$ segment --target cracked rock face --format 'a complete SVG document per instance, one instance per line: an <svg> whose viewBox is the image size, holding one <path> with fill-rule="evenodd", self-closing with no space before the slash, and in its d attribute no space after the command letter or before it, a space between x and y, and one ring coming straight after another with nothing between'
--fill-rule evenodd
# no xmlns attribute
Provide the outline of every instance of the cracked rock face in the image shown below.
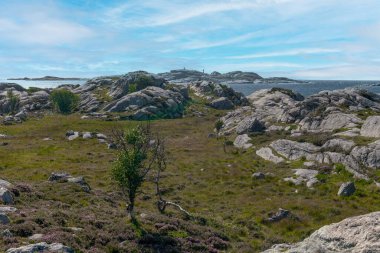
<svg viewBox="0 0 380 253"><path fill-rule="evenodd" d="M362 136L369 137L376 137L376 138L380 137L380 116L369 116L365 121L361 129L360 133Z"/></svg>
<svg viewBox="0 0 380 253"><path fill-rule="evenodd" d="M365 215L348 218L340 222L325 226L316 231L303 241L295 244L285 244L275 245L270 249L263 252L268 253L278 253L282 252L293 253L305 253L328 252L341 252L345 253L358 252L364 253L365 252L379 252L380 246L380 212L374 212Z"/></svg>
<svg viewBox="0 0 380 253"><path fill-rule="evenodd" d="M281 157L274 155L272 149L267 147L265 147L256 151L256 154L262 158L268 161L270 161L277 164L282 162L285 160Z"/></svg>

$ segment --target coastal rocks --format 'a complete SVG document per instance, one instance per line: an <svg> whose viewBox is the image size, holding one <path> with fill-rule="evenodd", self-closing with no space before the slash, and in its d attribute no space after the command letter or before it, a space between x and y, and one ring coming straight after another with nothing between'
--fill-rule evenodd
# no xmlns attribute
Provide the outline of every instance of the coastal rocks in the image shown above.
<svg viewBox="0 0 380 253"><path fill-rule="evenodd" d="M210 106L216 109L222 110L226 110L233 109L234 107L234 105L229 99L225 97L221 97L221 98L216 99L210 102Z"/></svg>
<svg viewBox="0 0 380 253"><path fill-rule="evenodd" d="M340 222L325 226L319 229L313 233L307 238L301 242L294 244L285 244L275 245L270 249L263 252L267 253L278 253L282 252L293 253L305 253L328 252L378 252L380 245L380 236L379 232L380 228L380 212L374 212L364 215L348 218Z"/></svg>
<svg viewBox="0 0 380 253"><path fill-rule="evenodd" d="M331 132L338 129L345 128L354 128L361 124L362 120L353 114L349 114L337 112L338 113L333 113L329 114L325 117L307 117L302 120L299 124L301 130L309 132Z"/></svg>
<svg viewBox="0 0 380 253"><path fill-rule="evenodd" d="M315 177L318 175L318 171L317 170L307 169L297 169L293 170L296 178L291 177L289 178L285 178L284 181L291 182L295 184L296 185L301 185L302 183L306 183L306 185L308 188L312 188L314 185L315 184L319 182L317 178Z"/></svg>
<svg viewBox="0 0 380 253"><path fill-rule="evenodd" d="M72 177L70 174L66 173L52 173L49 178L48 181L53 182L67 182L77 184L86 192L90 192L91 189L87 182L85 181L84 177Z"/></svg>
<svg viewBox="0 0 380 253"><path fill-rule="evenodd" d="M369 137L374 137L379 138L380 136L380 116L369 116L365 121L361 129L360 133L362 136Z"/></svg>
<svg viewBox="0 0 380 253"><path fill-rule="evenodd" d="M55 243L49 244L45 242L41 242L41 243L26 245L27 246L22 246L18 248L12 248L7 250L6 253L32 253L36 252L45 253L74 253L74 251L72 248L62 245L64 244L59 243Z"/></svg>
<svg viewBox="0 0 380 253"><path fill-rule="evenodd" d="M256 151L256 154L262 158L268 161L270 161L277 164L283 162L284 160L283 158L278 156L274 155L272 149L268 147L264 147Z"/></svg>
<svg viewBox="0 0 380 253"><path fill-rule="evenodd" d="M165 79L171 83L182 84L199 81L200 80L204 80L212 82L228 84L235 83L250 83L254 82L258 80L262 80L263 78L257 74L253 72L249 72L235 71L222 74L218 72L213 72L210 74L194 70L180 69L178 70L171 70L170 72L162 73L158 74L158 76Z"/></svg>
<svg viewBox="0 0 380 253"><path fill-rule="evenodd" d="M340 187L338 193L339 196L351 196L356 190L355 186L353 182L346 182L348 183L343 183Z"/></svg>
<svg viewBox="0 0 380 253"><path fill-rule="evenodd" d="M131 72L121 77L113 82L110 89L109 94L112 98L117 99L121 98L127 94L132 90L139 91L149 86L159 87L163 87L166 81L162 78L161 78L156 75L143 71L138 71L134 72ZM133 89L130 87L133 86Z"/></svg>
<svg viewBox="0 0 380 253"><path fill-rule="evenodd" d="M250 117L243 119L236 127L236 133L238 134L249 133L258 132L262 132L265 128L265 127L261 121L260 121L256 118L248 118Z"/></svg>
<svg viewBox="0 0 380 253"><path fill-rule="evenodd" d="M368 144L367 146L358 146L352 149L351 154L352 157L357 161L367 167L372 168L380 168L380 140Z"/></svg>
<svg viewBox="0 0 380 253"><path fill-rule="evenodd" d="M341 152L348 152L348 154L355 145L356 145L355 142L349 140L341 139L330 139L332 140L328 140L322 147L322 149L330 151Z"/></svg>
<svg viewBox="0 0 380 253"><path fill-rule="evenodd" d="M14 204L14 200L12 195L10 191L7 188L0 186L0 201L4 204L8 205L10 204Z"/></svg>
<svg viewBox="0 0 380 253"><path fill-rule="evenodd" d="M6 214L0 213L0 224L5 225L9 224L10 223L10 219L9 218Z"/></svg>
<svg viewBox="0 0 380 253"><path fill-rule="evenodd" d="M181 93L163 89L158 87L149 87L140 91L129 94L117 100L110 103L104 108L105 111L112 112L127 112L131 114L130 117L132 119L139 120L143 120L155 118L175 118L182 117L184 106L186 100Z"/></svg>
<svg viewBox="0 0 380 253"><path fill-rule="evenodd" d="M322 163L323 161L323 153L319 152L321 148L314 145L310 143L302 143L294 141L284 139L280 139L275 141L270 144L270 147L274 149L277 153L285 157L290 160L298 160L302 158L305 158L306 160L315 161Z"/></svg>
<svg viewBox="0 0 380 253"><path fill-rule="evenodd" d="M247 149L251 147L252 145L253 144L249 143L251 139L247 134L242 134L244 135L238 135L234 141L234 143L233 143L235 147L243 149Z"/></svg>
<svg viewBox="0 0 380 253"><path fill-rule="evenodd" d="M219 109L231 109L235 106L243 106L248 105L248 101L244 95L238 92L227 86L217 83L209 81L200 81L196 82L192 82L190 85L190 89L194 91L197 96L204 98L210 101L210 106Z"/></svg>

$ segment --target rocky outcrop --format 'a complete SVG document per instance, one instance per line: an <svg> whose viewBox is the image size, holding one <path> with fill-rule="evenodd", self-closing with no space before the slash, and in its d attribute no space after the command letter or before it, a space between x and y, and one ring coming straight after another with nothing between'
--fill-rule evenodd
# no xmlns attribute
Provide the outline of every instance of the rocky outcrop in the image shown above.
<svg viewBox="0 0 380 253"><path fill-rule="evenodd" d="M49 178L48 180L51 182L67 182L77 184L86 192L90 192L91 189L89 185L82 176L78 177L74 177L67 173L52 173Z"/></svg>
<svg viewBox="0 0 380 253"><path fill-rule="evenodd" d="M302 242L294 244L285 244L275 245L270 249L263 252L268 253L305 253L328 252L378 252L380 248L380 212L375 212L369 214L348 218L340 222L325 226L317 230Z"/></svg>
<svg viewBox="0 0 380 253"><path fill-rule="evenodd" d="M4 204L8 205L10 204L14 204L14 199L12 193L6 188L1 186L0 189L0 201Z"/></svg>
<svg viewBox="0 0 380 253"><path fill-rule="evenodd" d="M345 166L346 170L353 174L356 178L368 179L366 171L369 168L380 168L380 141L373 142L366 146L359 146L353 147L355 144L350 141L346 141L335 139L328 141L321 147L305 142L298 142L284 139L280 139L272 142L269 146L279 154L290 160L298 160L303 159L320 163L335 164L341 163Z"/></svg>
<svg viewBox="0 0 380 253"><path fill-rule="evenodd" d="M140 120L144 120L158 118L177 118L182 116L183 111L186 100L181 93L169 90L165 90L161 88L157 87L149 87L140 91L129 94L119 99L108 104L104 109L105 111L110 112L125 112L129 113L131 119Z"/></svg>
<svg viewBox="0 0 380 253"><path fill-rule="evenodd" d="M290 182L296 185L300 185L304 183L305 183L308 188L312 188L314 185L315 184L319 182L317 178L315 177L317 176L319 172L317 170L305 169L295 169L294 172L295 177L293 177L285 178L284 181Z"/></svg>
<svg viewBox="0 0 380 253"><path fill-rule="evenodd" d="M228 98L224 97L220 97L222 98L213 99L215 100L211 101L209 105L214 108L217 109L222 110L226 110L233 109L234 107L234 105Z"/></svg>
<svg viewBox="0 0 380 253"><path fill-rule="evenodd" d="M360 134L363 136L368 137L374 137L379 138L380 136L380 116L369 116L365 121L362 127L361 128Z"/></svg>
<svg viewBox="0 0 380 253"><path fill-rule="evenodd" d="M233 143L235 147L243 149L247 149L251 147L253 145L250 143L251 139L247 134L242 134L244 135L239 135L235 138L234 143Z"/></svg>
<svg viewBox="0 0 380 253"><path fill-rule="evenodd" d="M272 149L268 147L264 147L256 151L256 154L262 158L268 161L270 161L277 164L283 162L284 160L283 158L278 156L274 155Z"/></svg>
<svg viewBox="0 0 380 253"><path fill-rule="evenodd" d="M248 101L245 96L241 93L235 91L231 88L225 85L209 81L199 81L195 82L191 82L189 86L192 91L198 96L203 98L209 101L209 105L217 109L233 109L234 106L243 106L248 105Z"/></svg>
<svg viewBox="0 0 380 253"><path fill-rule="evenodd" d="M37 252L44 253L74 253L74 251L72 248L62 245L64 244L59 243L55 243L49 244L45 242L41 242L41 243L26 245L27 246L22 246L18 248L12 248L7 250L6 253L33 253Z"/></svg>
<svg viewBox="0 0 380 253"><path fill-rule="evenodd" d="M268 127L278 123L296 124L298 133L307 132L315 132L313 133L339 131L343 129L349 131L360 127L363 122L363 120L355 114L361 110L371 109L376 112L380 112L380 96L363 90L353 89L347 89L331 91L323 91L317 94L304 98L300 95L289 90L277 88L256 91L247 97L250 102L250 106L239 108L223 117L222 120L226 121L222 130L223 133L229 133L243 118L255 118L263 122ZM377 131L374 127L376 119L370 117L367 121L372 121L372 126L368 125L372 130ZM345 133L348 135L357 135L353 131ZM362 132L366 132L365 127Z"/></svg>

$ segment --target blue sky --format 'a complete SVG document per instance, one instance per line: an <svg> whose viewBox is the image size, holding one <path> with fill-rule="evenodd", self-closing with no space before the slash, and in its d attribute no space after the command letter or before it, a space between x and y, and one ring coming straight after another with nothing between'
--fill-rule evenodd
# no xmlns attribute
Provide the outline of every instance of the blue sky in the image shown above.
<svg viewBox="0 0 380 253"><path fill-rule="evenodd" d="M45 75L89 77L110 74L119 74L142 69L156 73L185 67L190 69L225 72L236 70L253 71L265 76L284 76L302 79L380 79L380 0L200 0L187 1L173 0L133 0L129 1L95 0L38 1L34 0L0 0L0 77L39 76Z"/></svg>

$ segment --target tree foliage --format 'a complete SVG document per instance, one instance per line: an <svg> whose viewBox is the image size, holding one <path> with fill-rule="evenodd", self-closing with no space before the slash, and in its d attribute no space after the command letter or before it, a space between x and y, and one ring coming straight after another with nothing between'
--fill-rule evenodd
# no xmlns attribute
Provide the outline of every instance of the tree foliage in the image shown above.
<svg viewBox="0 0 380 253"><path fill-rule="evenodd" d="M79 102L79 96L66 89L55 89L50 95L50 99L53 104L54 111L55 110L63 114L69 114L73 112L77 107Z"/></svg>

